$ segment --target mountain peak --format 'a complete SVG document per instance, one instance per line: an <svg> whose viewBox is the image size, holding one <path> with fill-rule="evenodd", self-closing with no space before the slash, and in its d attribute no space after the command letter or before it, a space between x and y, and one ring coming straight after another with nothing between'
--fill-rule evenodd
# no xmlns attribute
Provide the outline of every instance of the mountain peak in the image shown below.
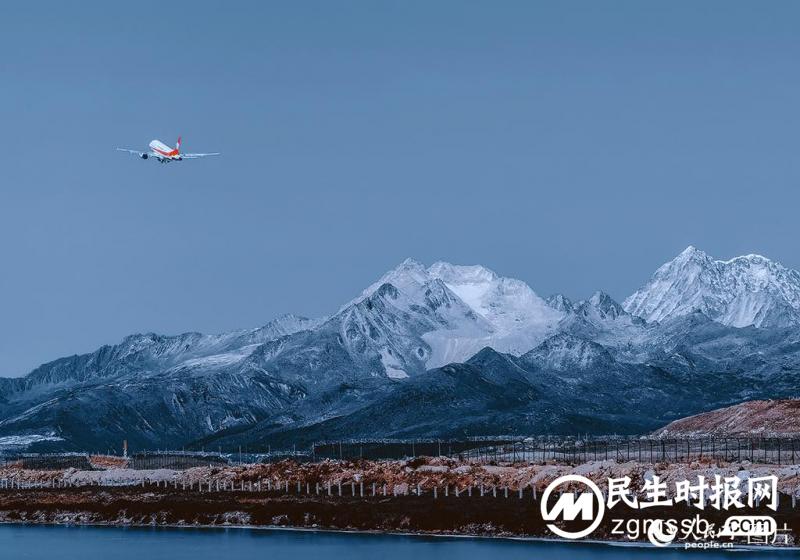
<svg viewBox="0 0 800 560"><path fill-rule="evenodd" d="M691 245L675 258L659 268L647 283L623 302L625 310L648 321L662 321L670 317L684 315L698 309L715 321L728 326L792 326L800 324L800 273L760 255L753 254L736 257L726 261L716 260Z"/></svg>
<svg viewBox="0 0 800 560"><path fill-rule="evenodd" d="M428 268L428 273L432 276L438 278L449 284L477 284L495 281L499 278L496 273L489 269L480 265L454 265L450 263L440 261L435 263Z"/></svg>
<svg viewBox="0 0 800 560"><path fill-rule="evenodd" d="M601 290L597 290L593 294L588 301L593 305L599 307L605 307L611 305L616 304L616 301L608 294Z"/></svg>
<svg viewBox="0 0 800 560"><path fill-rule="evenodd" d="M688 245L678 256L678 258L684 257L685 258L690 258L698 256L703 257L708 256L705 252L697 248L693 245Z"/></svg>
<svg viewBox="0 0 800 560"><path fill-rule="evenodd" d="M590 340L562 332L547 339L538 346L523 355L521 359L524 363L547 369L560 371L569 370L582 370L603 363L613 363L613 358L605 347Z"/></svg>
<svg viewBox="0 0 800 560"><path fill-rule="evenodd" d="M418 261L410 257L408 257L402 261L394 270L403 269L424 269L424 265Z"/></svg>
<svg viewBox="0 0 800 560"><path fill-rule="evenodd" d="M550 296L546 299L546 303L552 308L565 314L571 312L574 308L573 304L570 299L562 294L555 294Z"/></svg>
<svg viewBox="0 0 800 560"><path fill-rule="evenodd" d="M581 301L574 305L572 310L578 315L584 317L588 317L592 316L598 319L615 319L620 316L628 314L620 304L604 291L598 290L587 300Z"/></svg>
<svg viewBox="0 0 800 560"><path fill-rule="evenodd" d="M407 258L396 267L388 272L384 277L385 279L383 283L390 282L393 280L401 279L400 283L404 283L407 278L419 283L423 283L427 278L427 273L424 265L411 258Z"/></svg>

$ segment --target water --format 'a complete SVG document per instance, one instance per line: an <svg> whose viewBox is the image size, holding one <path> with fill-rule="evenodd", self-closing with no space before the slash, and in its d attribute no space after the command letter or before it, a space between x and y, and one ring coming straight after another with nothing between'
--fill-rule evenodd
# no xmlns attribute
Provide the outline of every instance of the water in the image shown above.
<svg viewBox="0 0 800 560"><path fill-rule="evenodd" d="M120 528L0 525L0 559L51 560L91 560L95 559L134 560L220 560L259 559L280 560L373 559L400 560L476 560L486 558L508 560L526 559L571 560L677 559L686 557L687 551L589 544L522 541L491 539L421 537L390 535L274 530L222 529ZM796 551L765 551L754 553L727 551L696 551L694 557L709 560L754 557L764 560L793 557Z"/></svg>

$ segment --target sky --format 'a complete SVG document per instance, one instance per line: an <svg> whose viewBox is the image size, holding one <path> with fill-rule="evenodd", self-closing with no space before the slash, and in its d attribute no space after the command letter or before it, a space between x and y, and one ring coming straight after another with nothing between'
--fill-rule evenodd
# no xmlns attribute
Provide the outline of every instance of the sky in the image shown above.
<svg viewBox="0 0 800 560"><path fill-rule="evenodd" d="M799 269L800 36L796 29L800 8L797 2L448 2L337 1L333 2L192 2L168 7L106 2L12 2L0 9L0 375L17 376L58 357L91 351L135 332L214 332L258 326L285 312L315 317L331 313L407 256L428 264L438 260L487 266L500 274L524 280L543 296L558 292L579 300L602 288L620 301L645 282L655 269L691 243L719 259L757 252ZM185 151L221 151L222 157L164 165L113 151L118 146L143 149L153 137L172 144L179 134Z"/></svg>

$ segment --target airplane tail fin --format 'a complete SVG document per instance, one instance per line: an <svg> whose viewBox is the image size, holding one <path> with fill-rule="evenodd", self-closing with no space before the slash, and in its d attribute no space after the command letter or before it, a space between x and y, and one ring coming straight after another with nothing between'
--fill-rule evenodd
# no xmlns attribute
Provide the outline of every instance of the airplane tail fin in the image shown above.
<svg viewBox="0 0 800 560"><path fill-rule="evenodd" d="M179 152L180 152L181 144L181 136L179 136L177 140L176 146L176 150Z"/></svg>

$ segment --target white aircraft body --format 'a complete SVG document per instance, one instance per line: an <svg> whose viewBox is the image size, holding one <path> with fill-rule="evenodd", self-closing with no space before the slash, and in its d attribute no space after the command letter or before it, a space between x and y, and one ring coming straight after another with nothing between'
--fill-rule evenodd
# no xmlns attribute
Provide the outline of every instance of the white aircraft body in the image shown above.
<svg viewBox="0 0 800 560"><path fill-rule="evenodd" d="M123 148L115 148L119 151L127 152L138 156L143 159L153 158L162 163L168 163L172 161L180 161L186 159L196 159L209 156L217 156L221 153L183 153L180 151L181 143L181 138L179 135L175 148L170 147L159 140L152 140L149 144L150 151L149 152Z"/></svg>

